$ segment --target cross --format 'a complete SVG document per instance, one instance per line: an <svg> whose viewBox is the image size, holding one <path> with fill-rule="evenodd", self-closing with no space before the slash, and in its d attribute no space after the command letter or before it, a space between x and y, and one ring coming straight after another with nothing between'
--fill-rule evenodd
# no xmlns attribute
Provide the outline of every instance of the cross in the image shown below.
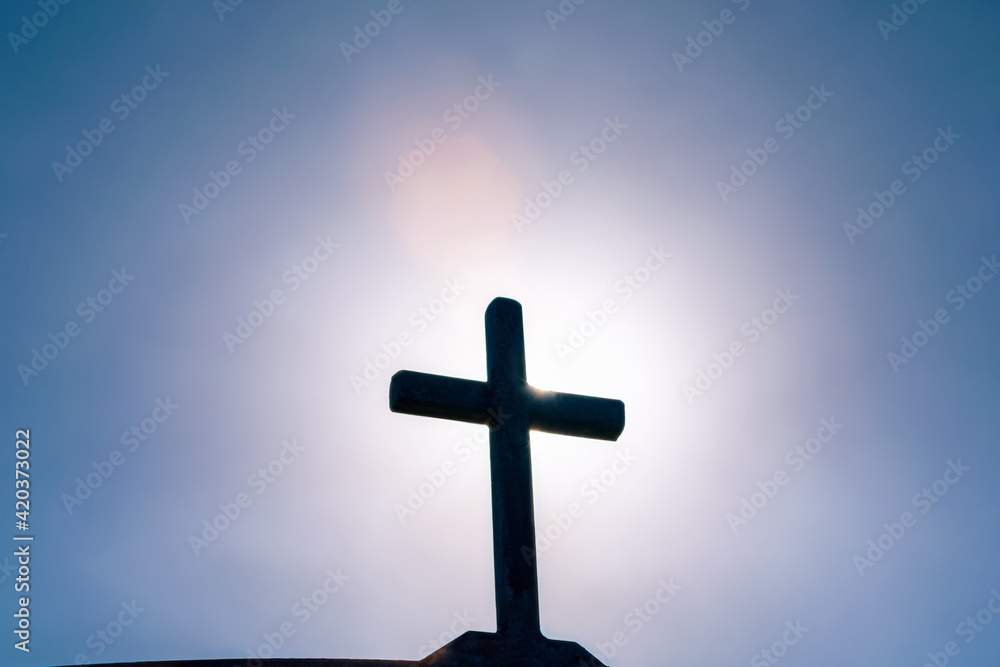
<svg viewBox="0 0 1000 667"><path fill-rule="evenodd" d="M537 390L527 384L521 305L517 301L498 297L491 302L485 313L487 360L487 382L401 370L392 377L389 392L389 408L394 412L489 425L495 589L497 612L497 634L512 641L535 642L542 637L540 628L529 434L531 430L615 441L624 429L624 403L619 400Z"/></svg>

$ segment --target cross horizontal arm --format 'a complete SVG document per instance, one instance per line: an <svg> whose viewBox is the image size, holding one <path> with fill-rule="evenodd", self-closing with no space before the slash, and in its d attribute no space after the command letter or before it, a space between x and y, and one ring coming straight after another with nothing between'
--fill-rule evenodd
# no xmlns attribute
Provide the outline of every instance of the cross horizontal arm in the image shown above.
<svg viewBox="0 0 1000 667"><path fill-rule="evenodd" d="M559 434L613 441L617 440L623 430L625 421L624 403L619 400L531 389L531 429Z"/></svg>
<svg viewBox="0 0 1000 667"><path fill-rule="evenodd" d="M489 407L487 397L487 384L483 382L403 370L393 375L389 390L389 408L394 412L481 424L488 424L490 420Z"/></svg>

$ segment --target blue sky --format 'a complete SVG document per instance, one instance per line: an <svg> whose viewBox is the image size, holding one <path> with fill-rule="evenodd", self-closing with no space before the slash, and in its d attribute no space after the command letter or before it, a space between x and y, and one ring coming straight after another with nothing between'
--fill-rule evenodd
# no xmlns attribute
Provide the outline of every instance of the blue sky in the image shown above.
<svg viewBox="0 0 1000 667"><path fill-rule="evenodd" d="M588 2L216 2L52 3L8 2L0 13L4 33L0 245L4 313L1 414L12 472L16 429L30 428L30 654L16 649L10 631L2 663L30 666L150 659L285 656L420 658L457 631L495 629L486 428L389 413L388 378L399 369L484 379L483 313L496 295L523 305L529 382L541 388L619 398L626 404L626 427L616 444L541 434L532 436L543 632L574 641L612 665L922 665L943 654L955 665L984 665L1000 653L1000 594L997 427L998 215L996 6L990 3ZM14 540L0 555L0 606L16 612ZM0 486L13 515L14 472Z"/></svg>

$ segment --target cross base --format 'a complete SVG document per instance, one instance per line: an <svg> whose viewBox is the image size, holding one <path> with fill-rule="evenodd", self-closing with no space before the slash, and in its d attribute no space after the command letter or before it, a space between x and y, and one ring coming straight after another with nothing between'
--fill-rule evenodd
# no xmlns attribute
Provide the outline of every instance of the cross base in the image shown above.
<svg viewBox="0 0 1000 667"><path fill-rule="evenodd" d="M302 658L275 658L256 660L245 657L235 659L175 660L120 663L107 663L91 667L229 667L237 666L282 667L608 667L575 642L549 639L539 634L529 637L514 638L490 632L468 631L420 661Z"/></svg>
<svg viewBox="0 0 1000 667"><path fill-rule="evenodd" d="M261 660L234 658L202 660L161 660L146 662L126 662L106 663L90 667L226 667L256 665L263 667L608 667L578 644L536 635L532 638L521 637L514 639L492 632L478 632L472 629L420 661L402 660L352 660L321 658L268 658Z"/></svg>
<svg viewBox="0 0 1000 667"><path fill-rule="evenodd" d="M496 633L468 631L437 651L420 661L419 665L436 667L608 667L575 642L548 639L539 633L529 638L520 637L516 641Z"/></svg>

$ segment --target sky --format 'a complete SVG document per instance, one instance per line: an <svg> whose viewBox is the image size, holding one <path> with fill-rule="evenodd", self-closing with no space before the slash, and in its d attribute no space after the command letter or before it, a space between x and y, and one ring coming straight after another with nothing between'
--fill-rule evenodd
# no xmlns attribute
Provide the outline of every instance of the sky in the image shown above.
<svg viewBox="0 0 1000 667"><path fill-rule="evenodd" d="M529 383L536 387L623 400L627 423L617 443L536 433L531 437L542 632L577 642L608 665L987 665L1000 656L1000 500L997 216L1000 7L988 2L539 2L340 2L15 0L0 8L3 150L0 154L2 308L2 504L8 508L8 546L0 549L0 609L7 619L1 663L28 667L145 660L284 656L419 659L465 630L495 631L487 428L389 412L388 379L400 369L485 380L484 311L497 295L522 304Z"/></svg>

